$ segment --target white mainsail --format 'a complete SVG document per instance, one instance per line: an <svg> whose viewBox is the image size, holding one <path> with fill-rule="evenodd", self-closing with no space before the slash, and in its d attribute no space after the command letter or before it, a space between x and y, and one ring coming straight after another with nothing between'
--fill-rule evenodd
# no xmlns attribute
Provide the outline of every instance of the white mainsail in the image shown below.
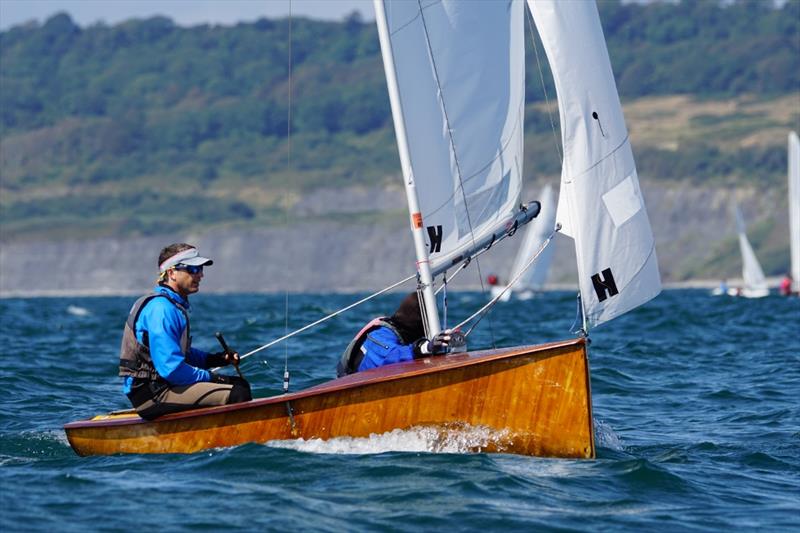
<svg viewBox="0 0 800 533"><path fill-rule="evenodd" d="M595 2L585 1L527 0L553 72L558 99L564 154L557 218L563 232L575 241L581 297L586 328L603 323L648 301L660 293L661 285L653 237L640 188L631 148Z"/></svg>
<svg viewBox="0 0 800 533"><path fill-rule="evenodd" d="M791 273L793 281L792 292L800 292L800 140L795 132L791 131L789 135L788 140L788 173L790 237L791 269Z"/></svg>
<svg viewBox="0 0 800 533"><path fill-rule="evenodd" d="M509 280L515 279L523 270L531 259L541 248L544 243L551 235L555 226L556 208L552 188L548 183L543 189L539 199L541 205L541 209L536 220L528 225L525 235L513 263ZM554 248L551 242L539 255L535 262L525 271L514 285L513 291L526 290L540 291L545 284L553 254Z"/></svg>
<svg viewBox="0 0 800 533"><path fill-rule="evenodd" d="M746 234L746 230L742 215L737 205L734 205L735 216L742 260L742 273L744 285L742 289L742 296L753 298L767 296L769 291L763 271L752 248Z"/></svg>
<svg viewBox="0 0 800 533"><path fill-rule="evenodd" d="M522 164L524 105L524 4L519 0L472 0L468 2L449 0L391 1L374 0L380 30L385 22L389 43L382 42L385 66L391 64L396 81L397 97L391 101L396 129L401 120L404 125L405 147L400 146L405 181L416 189L422 219L415 219L412 206L412 229L423 229L431 271L435 274L459 260L475 242L502 230L519 210Z"/></svg>

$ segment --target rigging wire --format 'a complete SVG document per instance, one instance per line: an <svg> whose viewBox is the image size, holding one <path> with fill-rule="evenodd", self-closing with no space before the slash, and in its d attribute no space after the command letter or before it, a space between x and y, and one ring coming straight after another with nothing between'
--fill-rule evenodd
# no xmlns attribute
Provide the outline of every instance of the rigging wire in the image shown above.
<svg viewBox="0 0 800 533"><path fill-rule="evenodd" d="M536 42L536 35L533 28L532 13L529 9L527 18L529 32L535 56L541 85L545 100L554 140L554 144L563 167L563 155L561 151L561 146L558 137L553 116L553 112L546 86L538 48Z"/></svg>
<svg viewBox="0 0 800 533"><path fill-rule="evenodd" d="M291 174L292 165L291 154L292 95L293 70L292 59L292 0L289 0L288 33L288 99L287 122L287 173ZM284 361L283 392L288 393L289 389L290 375L288 367L288 342L284 346ZM289 301L288 282L284 289L284 337L288 339ZM289 227L288 214L288 202L284 200L284 221L287 231ZM284 274L290 273L290 267L288 263L288 254L283 254L285 263ZM288 196L288 192L283 193Z"/></svg>
<svg viewBox="0 0 800 533"><path fill-rule="evenodd" d="M491 309L502 297L520 278L524 273L536 260L539 256L550 243L556 234L561 228L561 224L556 224L554 229L536 253L525 265L520 271L506 286L502 291L472 315L454 327L453 329L457 329L461 328L475 318L479 317L477 321L464 333L464 337L467 337L482 319L486 316Z"/></svg>
<svg viewBox="0 0 800 533"><path fill-rule="evenodd" d="M455 165L467 221L473 246L475 246L475 235L463 180L463 176L454 137L453 136L453 130L444 99L444 91L440 82L440 78L436 60L431 43L425 15L421 0L418 0L420 19L422 23L429 56L433 69L434 78L438 91L439 99L442 111L447 128L447 132L452 152L453 161ZM485 294L486 290L484 285L480 262L476 260L476 264L482 293ZM492 347L496 347L495 342L491 319L490 317L490 331Z"/></svg>
<svg viewBox="0 0 800 533"><path fill-rule="evenodd" d="M241 356L240 359L242 360L254 354L292 337L337 316L342 313L366 302L395 288L417 277L415 273L362 299L332 313L316 321L283 336L259 347Z"/></svg>

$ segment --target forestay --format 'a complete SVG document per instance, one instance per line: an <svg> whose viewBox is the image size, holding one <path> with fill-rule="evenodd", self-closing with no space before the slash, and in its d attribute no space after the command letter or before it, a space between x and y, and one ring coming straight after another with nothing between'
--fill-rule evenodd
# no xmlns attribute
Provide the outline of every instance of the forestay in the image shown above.
<svg viewBox="0 0 800 533"><path fill-rule="evenodd" d="M640 189L632 152L595 3L585 1L527 0L552 70L558 98L564 154L557 219L562 226L562 232L574 239L578 266L579 282L586 329L616 317L655 297L661 290L654 240Z"/></svg>
<svg viewBox="0 0 800 533"><path fill-rule="evenodd" d="M404 178L415 185L422 219L411 222L424 225L432 271L436 272L449 265L477 241L502 229L518 210L521 185L524 101L524 4L520 1L474 0L467 2L448 0L378 1L378 7L385 11L399 96L399 104L405 126L410 169L404 164Z"/></svg>
<svg viewBox="0 0 800 533"><path fill-rule="evenodd" d="M548 183L543 189L539 199L541 205L541 209L536 220L528 225L521 245L517 254L508 280L513 280L520 274L533 256L537 253L548 238L552 235L555 226L556 208L552 188ZM525 271L515 285L515 290L529 289L534 290L541 290L546 280L553 254L554 248L551 243L542 250L535 263Z"/></svg>

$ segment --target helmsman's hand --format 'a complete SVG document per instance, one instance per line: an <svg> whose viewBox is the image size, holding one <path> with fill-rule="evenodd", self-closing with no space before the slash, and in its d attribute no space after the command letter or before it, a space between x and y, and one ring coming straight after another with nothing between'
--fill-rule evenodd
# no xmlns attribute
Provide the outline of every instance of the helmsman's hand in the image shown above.
<svg viewBox="0 0 800 533"><path fill-rule="evenodd" d="M231 364L238 365L240 360L239 352L223 352L210 353L206 360L207 366L211 368L226 366Z"/></svg>

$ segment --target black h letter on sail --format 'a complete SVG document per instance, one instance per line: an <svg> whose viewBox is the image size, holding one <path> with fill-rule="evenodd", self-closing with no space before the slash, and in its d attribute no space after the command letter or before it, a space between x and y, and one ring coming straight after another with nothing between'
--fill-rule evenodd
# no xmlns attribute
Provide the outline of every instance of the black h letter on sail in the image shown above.
<svg viewBox="0 0 800 533"><path fill-rule="evenodd" d="M618 291L610 267L602 271L602 279L598 273L591 276L591 279L599 300L601 302L611 296L617 295Z"/></svg>
<svg viewBox="0 0 800 533"><path fill-rule="evenodd" d="M442 238L442 225L435 226L427 226L428 235L430 240L430 248L429 253L439 252L441 248Z"/></svg>

